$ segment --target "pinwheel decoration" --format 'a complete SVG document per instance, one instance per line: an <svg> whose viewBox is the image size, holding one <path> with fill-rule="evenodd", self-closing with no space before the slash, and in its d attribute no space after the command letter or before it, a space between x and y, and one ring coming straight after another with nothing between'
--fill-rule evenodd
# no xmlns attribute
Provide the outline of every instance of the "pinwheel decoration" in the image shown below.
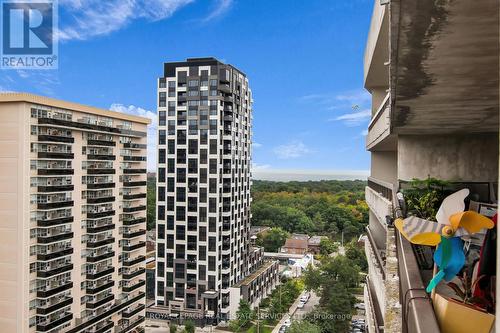
<svg viewBox="0 0 500 333"><path fill-rule="evenodd" d="M463 250L463 245L462 236L471 235L479 231L484 228L490 229L494 227L494 223L488 218L473 211L464 211L465 207L464 199L469 195L469 189L463 189L450 195L444 199L436 215L437 223L412 216L405 219L397 219L394 224L404 237L408 239L411 243L420 245L437 246L434 256L434 262L438 266L439 270L430 282L426 289L427 292L431 292L443 278L447 281L450 281L457 275L464 265L465 261L465 256Z"/></svg>

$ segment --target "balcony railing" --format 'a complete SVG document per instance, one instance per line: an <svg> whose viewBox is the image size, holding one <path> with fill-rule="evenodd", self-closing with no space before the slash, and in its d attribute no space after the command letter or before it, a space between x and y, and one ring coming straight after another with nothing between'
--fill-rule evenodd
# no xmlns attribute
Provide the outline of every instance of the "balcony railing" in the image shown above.
<svg viewBox="0 0 500 333"><path fill-rule="evenodd" d="M110 244L114 243L115 239L114 237L110 237L105 239L99 240L88 240L87 243L87 248L95 248Z"/></svg>
<svg viewBox="0 0 500 333"><path fill-rule="evenodd" d="M37 277L42 278L46 278L59 274L70 271L74 268L72 263L66 263L54 268L49 268L42 270L38 270L37 273Z"/></svg>
<svg viewBox="0 0 500 333"><path fill-rule="evenodd" d="M36 313L40 315L46 315L56 311L65 307L72 304L74 298L70 297L62 297L51 301L47 304L43 306L38 306L36 309Z"/></svg>
<svg viewBox="0 0 500 333"><path fill-rule="evenodd" d="M74 205L74 201L72 200L69 200L65 201L54 202L38 203L37 205L37 209L44 210L54 209L67 207L71 207Z"/></svg>
<svg viewBox="0 0 500 333"><path fill-rule="evenodd" d="M37 170L37 174L40 175L73 175L74 173L74 169L70 168L38 168Z"/></svg>
<svg viewBox="0 0 500 333"><path fill-rule="evenodd" d="M135 250L146 246L146 243L144 242L138 242L140 243L129 245L127 244L126 246L124 243L123 247L123 251L128 252L133 251Z"/></svg>
<svg viewBox="0 0 500 333"><path fill-rule="evenodd" d="M132 266L145 261L145 256L142 256L142 255L132 259L127 259L123 260L123 266L127 267L128 266Z"/></svg>
<svg viewBox="0 0 500 333"><path fill-rule="evenodd" d="M405 333L439 333L440 331L433 307L431 298L426 292L424 284L421 277L417 261L411 245L395 228L397 251L397 257L399 265L400 295L400 302L402 306L402 331Z"/></svg>
<svg viewBox="0 0 500 333"><path fill-rule="evenodd" d="M132 322L116 327L115 333L123 333L131 331L133 329L143 322L145 321L145 317L141 316L140 315L137 319Z"/></svg>
<svg viewBox="0 0 500 333"><path fill-rule="evenodd" d="M125 181L124 183L123 181L123 186L126 187L135 187L146 186L147 184L147 182L145 181Z"/></svg>
<svg viewBox="0 0 500 333"><path fill-rule="evenodd" d="M66 248L54 252L46 253L41 253L37 254L37 260L44 261L50 260L65 256L72 254L73 254L74 251L73 248Z"/></svg>
<svg viewBox="0 0 500 333"><path fill-rule="evenodd" d="M91 204L104 203L113 202L115 201L115 197L113 196L106 196L108 197L92 198L87 198L87 203Z"/></svg>
<svg viewBox="0 0 500 333"><path fill-rule="evenodd" d="M62 224L72 223L74 221L74 217L72 216L64 216L62 217L50 218L43 220L37 220L37 225L40 227L47 227L54 226Z"/></svg>
<svg viewBox="0 0 500 333"><path fill-rule="evenodd" d="M86 293L91 295L96 294L104 290L111 288L115 285L115 282L112 280L105 283L99 285L93 286L88 286L86 289Z"/></svg>
<svg viewBox="0 0 500 333"><path fill-rule="evenodd" d="M146 149L147 147L147 145L145 144L129 143L124 143L124 148L131 149Z"/></svg>
<svg viewBox="0 0 500 333"><path fill-rule="evenodd" d="M128 280L132 279L136 277L145 273L145 267L144 269L143 267L136 270L128 272L124 272L122 275L123 279Z"/></svg>
<svg viewBox="0 0 500 333"><path fill-rule="evenodd" d="M43 159L73 159L74 157L74 153L66 152L38 152L37 154L38 158Z"/></svg>
<svg viewBox="0 0 500 333"><path fill-rule="evenodd" d="M113 273L115 270L115 268L113 267L109 267L101 270L97 270L91 271L86 273L86 279L93 280L100 278Z"/></svg>
<svg viewBox="0 0 500 333"><path fill-rule="evenodd" d="M145 285L145 281L143 280L139 280L138 282L132 285L123 286L122 289L125 292L131 292Z"/></svg>
<svg viewBox="0 0 500 333"><path fill-rule="evenodd" d="M107 332L114 327L114 323L115 322L107 320L109 321L104 321L98 324L92 328L89 329L83 332L87 333L103 333Z"/></svg>
<svg viewBox="0 0 500 333"><path fill-rule="evenodd" d="M115 224L106 224L104 225L91 227L87 227L87 233L88 233L92 234L115 229Z"/></svg>
<svg viewBox="0 0 500 333"><path fill-rule="evenodd" d="M137 199L146 198L146 193L138 193L134 194L123 194L123 199L126 200L132 200Z"/></svg>
<svg viewBox="0 0 500 333"><path fill-rule="evenodd" d="M37 189L38 192L43 193L56 192L73 191L74 189L74 185L52 185L50 186L38 186Z"/></svg>
<svg viewBox="0 0 500 333"><path fill-rule="evenodd" d="M89 309L94 309L105 304L105 303L112 302L110 301L114 300L114 295L111 294L103 298L93 301L88 301L86 304L86 308Z"/></svg>
<svg viewBox="0 0 500 333"><path fill-rule="evenodd" d="M367 229L368 242L364 243L369 266L369 277L367 281L367 293L374 318L376 329L383 326L387 330L400 330L405 333L440 332L430 298L425 291L416 258L411 245L391 224L384 223L385 221L392 222L394 217L402 218L399 202L396 196L397 188L391 184L369 177L366 192L366 199L371 210L384 227L376 230ZM380 251L374 239L384 239L386 248ZM397 303L401 304L401 311L393 306ZM383 235L371 233L383 232Z"/></svg>
<svg viewBox="0 0 500 333"><path fill-rule="evenodd" d="M145 217L140 217L142 218L129 219L123 220L123 225L126 226L130 226L139 224L147 222Z"/></svg>
<svg viewBox="0 0 500 333"><path fill-rule="evenodd" d="M116 172L116 170L111 168L90 168L88 169L87 170L87 174L90 175L102 175L115 174Z"/></svg>
<svg viewBox="0 0 500 333"><path fill-rule="evenodd" d="M123 212L128 213L140 211L142 211L146 210L146 206L144 205L138 205L140 206L130 207L123 207Z"/></svg>
<svg viewBox="0 0 500 333"><path fill-rule="evenodd" d="M38 141L41 142L47 142L66 143L74 143L74 137L55 135L43 134L39 134L38 137Z"/></svg>
<svg viewBox="0 0 500 333"><path fill-rule="evenodd" d="M87 144L90 146L105 146L107 147L116 146L116 142L112 141L104 140L98 140L88 139Z"/></svg>
<svg viewBox="0 0 500 333"><path fill-rule="evenodd" d="M146 169L134 169L130 168L132 169L124 169L123 172L125 174L145 174L147 172Z"/></svg>
<svg viewBox="0 0 500 333"><path fill-rule="evenodd" d="M105 182L101 183L89 183L85 185L87 185L87 189L102 189L113 188L115 187L115 183L113 182Z"/></svg>
<svg viewBox="0 0 500 333"><path fill-rule="evenodd" d="M112 161L116 160L116 156L111 154L88 154L87 157L88 160L103 160Z"/></svg>
<svg viewBox="0 0 500 333"><path fill-rule="evenodd" d="M47 298L55 295L61 292L71 289L73 286L73 282L66 282L65 284L48 287L51 289L46 288L37 290L37 297L40 298Z"/></svg>
<svg viewBox="0 0 500 333"><path fill-rule="evenodd" d="M387 219L393 217L393 211L392 202L384 197L381 193L378 192L368 185L365 189L365 198L367 203L369 207L372 212L377 218L382 226L386 229ZM374 184L375 179L371 178L371 183L370 185Z"/></svg>
<svg viewBox="0 0 500 333"><path fill-rule="evenodd" d="M40 323L36 325L36 330L42 332L47 332L67 322L71 321L72 317L73 319L73 314L69 313L66 313L58 319L50 322L46 322Z"/></svg>
<svg viewBox="0 0 500 333"><path fill-rule="evenodd" d="M376 113L374 115L368 127L368 133L366 137L366 148L369 150L373 148L377 144L386 138L390 133L390 105L391 101L390 94L387 94Z"/></svg>
<svg viewBox="0 0 500 333"><path fill-rule="evenodd" d="M111 252L106 252L98 255L92 256L88 256L87 258L87 262L92 263L97 262L110 258L114 257L115 253L114 251L109 251Z"/></svg>
<svg viewBox="0 0 500 333"><path fill-rule="evenodd" d="M124 232L123 234L123 238L129 239L141 236L146 234L146 230L137 230L139 231L129 232Z"/></svg>
<svg viewBox="0 0 500 333"><path fill-rule="evenodd" d="M139 304L139 305L132 309L130 309L130 308L122 312L122 317L125 318L129 318L140 312L145 309L145 305L143 304Z"/></svg>
<svg viewBox="0 0 500 333"><path fill-rule="evenodd" d="M87 218L91 219L104 217L111 216L115 215L115 211L113 210L107 210L109 211L95 212L87 212Z"/></svg>

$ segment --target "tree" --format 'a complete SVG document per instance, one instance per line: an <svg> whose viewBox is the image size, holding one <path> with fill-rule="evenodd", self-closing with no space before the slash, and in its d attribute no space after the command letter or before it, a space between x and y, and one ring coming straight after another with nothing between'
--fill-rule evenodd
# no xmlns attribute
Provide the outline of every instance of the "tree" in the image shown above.
<svg viewBox="0 0 500 333"><path fill-rule="evenodd" d="M238 332L243 329L249 325L254 317L254 314L248 301L242 299L239 303L239 307L236 313L236 319L231 321L230 322L230 327L233 332Z"/></svg>
<svg viewBox="0 0 500 333"><path fill-rule="evenodd" d="M151 230L156 228L156 178L154 177L148 177L147 180L147 230Z"/></svg>
<svg viewBox="0 0 500 333"><path fill-rule="evenodd" d="M357 244L353 239L351 242L346 245L345 250L345 256L356 264L361 270L362 271L366 272L368 268L367 260L366 257L365 253Z"/></svg>
<svg viewBox="0 0 500 333"><path fill-rule="evenodd" d="M171 323L169 326L169 329L170 333L176 333L177 331L177 327L175 323Z"/></svg>
<svg viewBox="0 0 500 333"><path fill-rule="evenodd" d="M284 245L286 240L289 236L289 233L280 228L272 228L266 232L261 236L259 234L256 244L263 247L266 252L276 252Z"/></svg>
<svg viewBox="0 0 500 333"><path fill-rule="evenodd" d="M304 320L302 321L294 321L290 327L287 331L287 333L321 333L321 331L320 327L319 327L314 324Z"/></svg>
<svg viewBox="0 0 500 333"><path fill-rule="evenodd" d="M330 254L338 251L338 245L334 242L328 238L322 238L319 245L320 249L320 253L323 255L328 255Z"/></svg>
<svg viewBox="0 0 500 333"><path fill-rule="evenodd" d="M352 264L351 260L343 256L339 255L334 258L328 257L324 257L319 268L315 269L309 267L304 274L304 282L307 289L315 291L320 297L320 301L314 312L306 318L309 321L320 327L323 332L332 332L345 333L349 331L349 321L351 312L356 301L349 288L356 287L359 281L359 267Z"/></svg>
<svg viewBox="0 0 500 333"><path fill-rule="evenodd" d="M185 327L184 329L186 333L195 333L196 328L195 327L194 322L190 320L189 320L185 323Z"/></svg>

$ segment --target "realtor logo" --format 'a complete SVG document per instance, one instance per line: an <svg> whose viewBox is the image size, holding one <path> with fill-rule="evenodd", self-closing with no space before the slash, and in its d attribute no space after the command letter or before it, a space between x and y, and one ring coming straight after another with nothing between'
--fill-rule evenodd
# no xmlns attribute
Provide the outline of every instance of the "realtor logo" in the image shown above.
<svg viewBox="0 0 500 333"><path fill-rule="evenodd" d="M55 32L57 20L57 12L56 1L48 0L39 0L35 1L23 0L5 0L1 2L1 27L2 31L1 56L0 67L3 69L53 69L57 68L57 42L55 39Z"/></svg>

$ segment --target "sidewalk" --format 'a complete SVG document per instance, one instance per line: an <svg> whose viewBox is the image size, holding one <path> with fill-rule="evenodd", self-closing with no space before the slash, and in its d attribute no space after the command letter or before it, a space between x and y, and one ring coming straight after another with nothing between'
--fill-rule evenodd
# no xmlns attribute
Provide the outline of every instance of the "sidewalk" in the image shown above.
<svg viewBox="0 0 500 333"><path fill-rule="evenodd" d="M300 298L308 292L304 291L299 295L295 301L290 307L288 311L288 314L284 315L282 318L273 330L272 333L278 333L280 328L288 318L289 320L294 315L297 310L297 307L300 301Z"/></svg>

